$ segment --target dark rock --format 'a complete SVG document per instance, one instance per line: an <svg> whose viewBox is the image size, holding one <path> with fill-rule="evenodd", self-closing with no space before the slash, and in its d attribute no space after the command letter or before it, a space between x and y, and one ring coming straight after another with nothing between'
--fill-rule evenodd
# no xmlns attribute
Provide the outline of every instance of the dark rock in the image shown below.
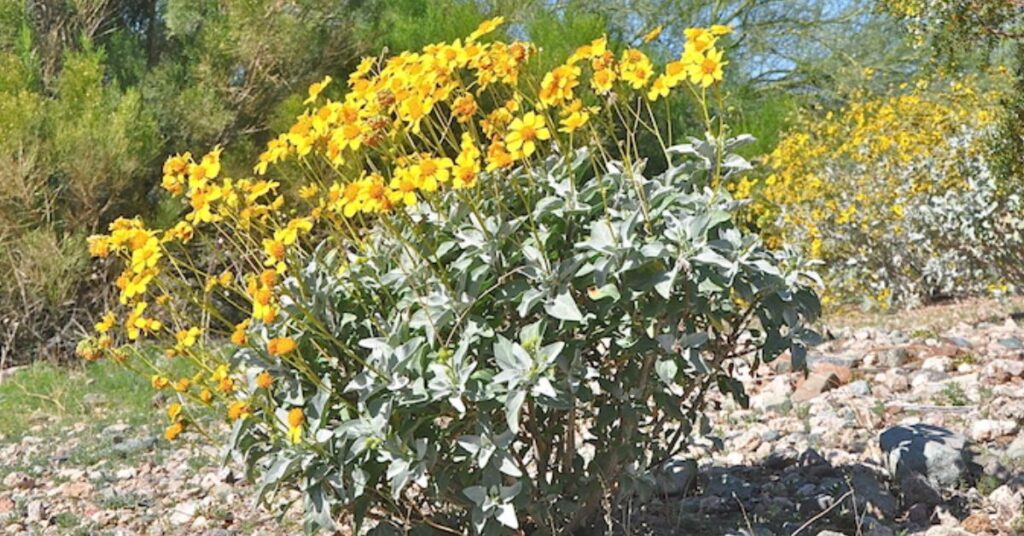
<svg viewBox="0 0 1024 536"><path fill-rule="evenodd" d="M881 482L879 476L870 468L861 464L851 467L850 484L853 488L857 503L858 511L868 513L884 520L893 520L898 512L898 504L896 499Z"/></svg>
<svg viewBox="0 0 1024 536"><path fill-rule="evenodd" d="M655 477L659 494L672 496L688 494L695 486L698 469L696 461L682 458L674 458L669 460L656 472Z"/></svg>
<svg viewBox="0 0 1024 536"><path fill-rule="evenodd" d="M891 427L880 435L880 447L885 454L888 469L898 482L904 475L914 473L922 475L936 488L952 488L962 480L979 472L978 467L973 461L973 454L970 450L968 441L964 436L940 427L924 424Z"/></svg>
<svg viewBox="0 0 1024 536"><path fill-rule="evenodd" d="M779 471L791 466L797 462L797 455L795 451L791 449L785 449L780 451L774 452L768 455L764 461L762 466L771 471Z"/></svg>
<svg viewBox="0 0 1024 536"><path fill-rule="evenodd" d="M904 504L923 504L932 506L936 506L943 503L942 494L929 480L919 473L906 473L899 478L899 486Z"/></svg>
<svg viewBox="0 0 1024 536"><path fill-rule="evenodd" d="M835 502L835 498L830 495L824 494L820 494L800 501L797 508L798 513L802 516L809 516L817 514L833 505Z"/></svg>
<svg viewBox="0 0 1024 536"><path fill-rule="evenodd" d="M907 516L910 522L915 525L920 527L924 527L931 524L931 518L934 507L931 505L921 503L917 503L910 506L907 510Z"/></svg>
<svg viewBox="0 0 1024 536"><path fill-rule="evenodd" d="M715 496L732 500L734 498L741 500L749 499L755 491L753 485L749 482L738 476L728 472L722 471L718 471L712 473L709 477L709 481L705 491L706 495Z"/></svg>

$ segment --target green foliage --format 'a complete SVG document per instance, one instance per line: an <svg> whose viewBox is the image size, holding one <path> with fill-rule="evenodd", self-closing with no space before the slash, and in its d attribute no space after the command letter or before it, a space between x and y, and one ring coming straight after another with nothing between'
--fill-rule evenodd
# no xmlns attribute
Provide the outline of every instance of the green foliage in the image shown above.
<svg viewBox="0 0 1024 536"><path fill-rule="evenodd" d="M291 297L264 337L293 337L311 369L294 368L247 348L234 357L250 370L270 370L275 378L274 407L304 406L312 444L292 446L252 418L237 421L232 442L263 491L296 482L304 490L308 528L328 527L340 509L352 512L358 525L369 510L380 520L374 535L441 525L499 535L518 528L556 535L597 521L606 497L652 492L651 470L684 447L691 434L708 426L700 409L711 388L746 401L733 370L742 363L768 362L787 349L799 362L816 335L804 326L818 315L817 299L800 259L765 249L754 235L741 233L731 219L738 205L722 192L704 188L719 143L696 142L669 150L689 160L656 177L646 177L642 166L613 162L597 171L587 150L488 177L480 195L468 202L454 189L400 227L381 225L369 231L359 251L338 249L327 239L285 285Z"/></svg>
<svg viewBox="0 0 1024 536"><path fill-rule="evenodd" d="M59 366L51 362L40 361L15 371L0 384L0 405L5 409L0 415L0 437L18 437L34 425L49 422L55 424L102 420L143 424L152 421L152 391L145 379L111 362L86 363L78 366ZM103 420L101 416L104 410L113 410Z"/></svg>

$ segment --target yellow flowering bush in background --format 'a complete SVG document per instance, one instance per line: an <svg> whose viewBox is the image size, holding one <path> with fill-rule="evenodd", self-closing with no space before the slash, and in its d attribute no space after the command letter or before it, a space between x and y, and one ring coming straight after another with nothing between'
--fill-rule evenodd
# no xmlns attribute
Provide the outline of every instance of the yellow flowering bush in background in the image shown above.
<svg viewBox="0 0 1024 536"><path fill-rule="evenodd" d="M660 68L640 49L613 50L605 37L586 44L537 80L523 68L539 51L529 43L487 40L501 18L487 21L466 38L384 58L366 58L346 81L347 91L339 100L328 97L339 82L328 77L308 88L307 110L260 155L249 178L224 177L219 147L204 155L180 154L167 159L161 185L184 205L181 219L166 229L150 229L139 219L120 219L89 241L93 256L115 258L124 268L116 283L121 307L105 315L77 350L84 359L110 358L148 377L154 388L172 392L166 439L203 430L198 415L212 407L234 426L229 446L247 465L261 495L285 485L302 488L309 532L343 520L358 527L369 519L380 531L419 528L457 533L499 534L522 528L553 535L600 522L608 497L651 491L651 471L682 448L701 419L702 400L710 387L743 398L742 387L731 375L741 361L752 367L789 350L797 363L817 336L804 325L818 314L815 278L798 255L764 248L755 234L740 232L731 219L740 205L716 185L732 181L750 165L730 151L749 138L729 139L711 104L726 63L718 44L730 31L724 26L690 29L680 57ZM675 89L688 92L706 127L705 139L671 146L659 101ZM655 177L645 171L640 135L652 135L670 168ZM175 360L189 364L190 374L170 374Z"/></svg>
<svg viewBox="0 0 1024 536"><path fill-rule="evenodd" d="M843 302L864 299L886 308L894 304L911 305L919 301L973 293L1010 290L1002 278L1016 272L1011 259L1021 252L1019 197L991 173L989 141L999 113L1000 85L970 77L953 80L939 78L902 86L892 95L877 97L853 94L848 105L837 111L804 117L766 158L766 177L744 177L729 186L737 197L753 199L748 216L752 224L774 241L803 245L813 257L823 260L830 299Z"/></svg>

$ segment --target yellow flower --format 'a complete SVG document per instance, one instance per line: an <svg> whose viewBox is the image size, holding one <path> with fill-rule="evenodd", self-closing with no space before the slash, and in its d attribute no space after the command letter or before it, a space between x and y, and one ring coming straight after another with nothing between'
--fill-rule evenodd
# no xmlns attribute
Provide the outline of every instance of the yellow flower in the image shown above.
<svg viewBox="0 0 1024 536"><path fill-rule="evenodd" d="M311 84L308 89L308 98L304 102L304 104L310 104L316 101L321 92L331 83L333 77L327 76L322 81Z"/></svg>
<svg viewBox="0 0 1024 536"><path fill-rule="evenodd" d="M509 132L505 138L505 144L514 158L527 158L536 151L536 140L550 140L550 133L545 124L543 117L532 112L528 112L523 116L512 121L509 127Z"/></svg>
<svg viewBox="0 0 1024 536"><path fill-rule="evenodd" d="M270 389L273 383L273 378L271 374L267 371L263 371L258 375L256 379L256 383L257 387L264 389Z"/></svg>
<svg viewBox="0 0 1024 536"><path fill-rule="evenodd" d="M166 428L164 434L165 438L169 441L173 441L183 432L184 426L182 422L175 422Z"/></svg>
<svg viewBox="0 0 1024 536"><path fill-rule="evenodd" d="M202 332L198 327L190 327L190 329L178 331L175 336L177 341L176 348L180 350L191 347L196 343L198 338Z"/></svg>
<svg viewBox="0 0 1024 536"><path fill-rule="evenodd" d="M267 349L269 354L275 356L281 356L292 352L296 347L295 341L289 337L276 337L278 338L273 338L268 342Z"/></svg>
<svg viewBox="0 0 1024 536"><path fill-rule="evenodd" d="M199 398L203 403L209 404L213 399L213 393L209 389L205 388L200 392Z"/></svg>
<svg viewBox="0 0 1024 536"><path fill-rule="evenodd" d="M182 410L182 405L176 402L175 403L169 404L167 408L167 415L170 420L176 421L181 414Z"/></svg>
<svg viewBox="0 0 1024 536"><path fill-rule="evenodd" d="M175 391L181 393L186 392L191 384L191 379L183 377L178 380L174 385Z"/></svg>
<svg viewBox="0 0 1024 536"><path fill-rule="evenodd" d="M116 323L116 317L113 312L108 312L103 315L100 322L96 323L94 327L97 332L103 334L108 332Z"/></svg>
<svg viewBox="0 0 1024 536"><path fill-rule="evenodd" d="M169 384L169 380L165 377L161 376L158 374L154 374L151 378L151 384L153 388L158 390L166 388Z"/></svg>
<svg viewBox="0 0 1024 536"><path fill-rule="evenodd" d="M228 408L227 415L229 421L235 421L239 419L244 419L250 415L250 408L245 402L237 400L231 403Z"/></svg>
<svg viewBox="0 0 1024 536"><path fill-rule="evenodd" d="M571 65L562 65L545 74L541 84L539 98L542 103L547 106L557 105L572 100L574 88L579 85L578 78L581 72L581 68Z"/></svg>
<svg viewBox="0 0 1024 536"><path fill-rule="evenodd" d="M650 31L643 35L642 39L646 44L658 38L664 29L660 24Z"/></svg>
<svg viewBox="0 0 1024 536"><path fill-rule="evenodd" d="M645 86L653 74L653 65L649 58L641 51L637 49L627 49L622 55L620 62L620 77L634 89L640 89Z"/></svg>
<svg viewBox="0 0 1024 536"><path fill-rule="evenodd" d="M292 443L297 445L301 440L302 426L305 420L304 414L301 408L292 408L288 413L288 436Z"/></svg>
<svg viewBox="0 0 1024 536"><path fill-rule="evenodd" d="M561 118L559 131L565 133L571 134L583 126L589 121L590 115L597 108L583 108L578 106L571 110L570 109L568 114Z"/></svg>
<svg viewBox="0 0 1024 536"><path fill-rule="evenodd" d="M705 88L722 79L724 74L722 68L727 62L722 62L722 51L711 48L699 61L690 64L688 69L689 73L690 82Z"/></svg>
<svg viewBox="0 0 1024 536"><path fill-rule="evenodd" d="M704 28L689 28L683 31L686 38L686 42L684 46L684 53L702 53L707 49L713 46L717 38L712 32Z"/></svg>
<svg viewBox="0 0 1024 536"><path fill-rule="evenodd" d="M474 41L487 34L492 32L500 26L504 21L504 17L499 16L483 21L467 38L467 43Z"/></svg>

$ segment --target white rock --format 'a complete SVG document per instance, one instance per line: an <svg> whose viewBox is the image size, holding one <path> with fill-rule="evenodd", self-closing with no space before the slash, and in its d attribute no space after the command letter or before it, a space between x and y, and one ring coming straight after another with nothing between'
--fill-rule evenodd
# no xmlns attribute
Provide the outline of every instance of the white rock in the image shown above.
<svg viewBox="0 0 1024 536"><path fill-rule="evenodd" d="M936 356L925 359L921 366L921 370L932 370L940 372L945 372L952 369L953 362L949 357L941 356Z"/></svg>
<svg viewBox="0 0 1024 536"><path fill-rule="evenodd" d="M1015 421L1006 420L982 419L974 422L971 428L971 436L973 440L980 442L984 442L1015 433L1018 429L1018 425Z"/></svg>
<svg viewBox="0 0 1024 536"><path fill-rule="evenodd" d="M186 501L175 506L169 518L170 524L177 526L186 524L194 517L197 511L197 506L194 501Z"/></svg>

